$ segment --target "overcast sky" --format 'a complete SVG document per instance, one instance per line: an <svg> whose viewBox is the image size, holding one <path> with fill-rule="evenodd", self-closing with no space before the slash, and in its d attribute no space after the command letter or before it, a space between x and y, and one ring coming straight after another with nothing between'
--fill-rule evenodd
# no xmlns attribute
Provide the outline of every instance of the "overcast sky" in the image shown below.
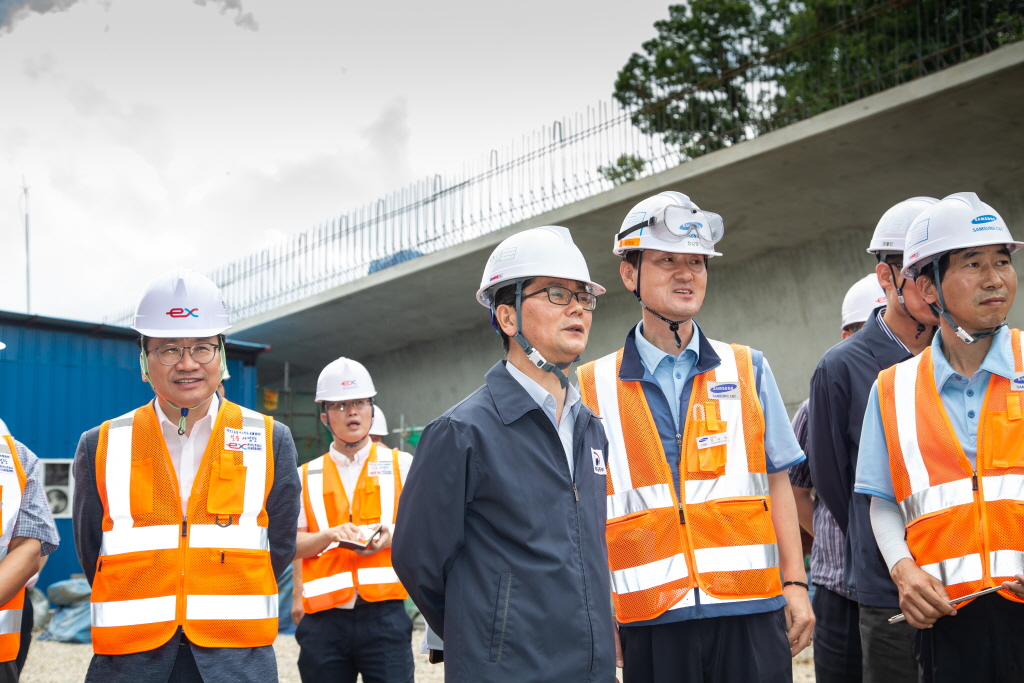
<svg viewBox="0 0 1024 683"><path fill-rule="evenodd" d="M25 310L24 246L19 197L23 174L29 185L32 233L32 309L38 314L93 320L131 305L153 274L179 265L205 270L244 255L426 175L456 169L538 127L610 97L618 68L654 34L653 22L667 15L667 1L456 0L373 2L311 0L0 0L0 310Z"/></svg>

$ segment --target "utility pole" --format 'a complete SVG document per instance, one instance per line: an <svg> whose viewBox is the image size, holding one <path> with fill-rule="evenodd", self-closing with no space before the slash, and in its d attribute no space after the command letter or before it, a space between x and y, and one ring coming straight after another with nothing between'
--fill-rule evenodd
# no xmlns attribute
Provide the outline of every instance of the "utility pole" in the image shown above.
<svg viewBox="0 0 1024 683"><path fill-rule="evenodd" d="M26 289L26 313L31 315L30 264L29 199L29 189L25 180L24 176L22 176L23 185L22 189L24 200L25 267Z"/></svg>

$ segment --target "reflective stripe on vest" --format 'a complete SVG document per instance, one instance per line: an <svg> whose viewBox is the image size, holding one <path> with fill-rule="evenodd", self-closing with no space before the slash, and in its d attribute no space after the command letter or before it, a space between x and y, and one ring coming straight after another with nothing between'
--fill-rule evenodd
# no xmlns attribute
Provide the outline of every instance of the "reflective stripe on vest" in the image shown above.
<svg viewBox="0 0 1024 683"><path fill-rule="evenodd" d="M6 434L0 437L0 564L6 555L16 524L26 483L26 477L13 437ZM6 604L0 605L0 662L7 662L15 660L19 650L23 603L25 598L25 589L21 588Z"/></svg>
<svg viewBox="0 0 1024 683"><path fill-rule="evenodd" d="M935 383L932 350L930 346L920 355L879 373L878 393L895 495L907 533L907 541L916 562L926 572L943 582L951 598L959 597L1009 580L1024 571L1024 424L1021 393L1013 390L1009 379L991 374L978 429L976 468L972 468L951 425ZM1024 372L1019 330L1009 331L1016 374ZM1015 594L1001 590L1004 597L1022 602Z"/></svg>
<svg viewBox="0 0 1024 683"><path fill-rule="evenodd" d="M168 640L180 624L191 641L206 647L256 647L272 643L277 629L277 588L270 560L265 500L273 478L273 454L267 439L273 420L224 400L221 405L189 499L187 515L181 516L181 496L159 424L151 404L102 425L97 453L98 484L105 511L103 538L93 586L91 611L94 649L99 654L126 654L154 649ZM229 431L242 445L229 447L224 437Z"/></svg>
<svg viewBox="0 0 1024 683"><path fill-rule="evenodd" d="M316 557L304 559L302 571L304 611L312 613L346 604L352 600L356 592L365 600L371 602L394 599L403 599L408 596L391 565L389 548L366 558L332 543ZM397 514L396 501L401 490L401 464L396 451L373 443L350 501L344 493L349 516L356 525L372 523L379 518L357 507L357 500L375 483L380 510L379 521L390 525L393 533ZM349 519L331 519L326 501L333 493L325 492L324 477L329 477L335 486L340 486L340 476L328 453L304 465L302 477L304 490L302 500L310 530L317 531L344 523ZM371 465L376 469L389 469L390 475L369 476ZM389 462L390 468L381 466Z"/></svg>
<svg viewBox="0 0 1024 683"><path fill-rule="evenodd" d="M748 348L710 341L723 362L715 369L694 378L680 460L683 496L682 507L677 499L660 438L640 382L618 380L623 350L580 367L580 391L588 407L601 416L609 442L608 453L607 540L617 618L624 623L651 619L684 603L691 587L697 585L713 600L736 600L781 595L778 573L779 557L770 517L766 463L763 447L764 423ZM715 382L734 398L718 399L707 383ZM711 434L710 448L698 448L697 439ZM680 511L687 522L681 525Z"/></svg>

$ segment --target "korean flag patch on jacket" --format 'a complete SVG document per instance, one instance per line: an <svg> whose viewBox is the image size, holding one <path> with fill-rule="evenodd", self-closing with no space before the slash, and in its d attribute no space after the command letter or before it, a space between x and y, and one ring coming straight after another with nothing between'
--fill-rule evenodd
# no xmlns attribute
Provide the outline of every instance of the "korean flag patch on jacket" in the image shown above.
<svg viewBox="0 0 1024 683"><path fill-rule="evenodd" d="M595 474L602 475L606 475L607 473L602 451L597 449L592 449L592 456Z"/></svg>

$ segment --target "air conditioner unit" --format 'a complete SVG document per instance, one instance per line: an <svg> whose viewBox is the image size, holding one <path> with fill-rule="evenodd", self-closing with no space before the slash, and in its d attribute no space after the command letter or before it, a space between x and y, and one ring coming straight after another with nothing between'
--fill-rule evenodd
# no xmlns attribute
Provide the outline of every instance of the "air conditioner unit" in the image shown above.
<svg viewBox="0 0 1024 683"><path fill-rule="evenodd" d="M39 461L42 468L42 479L44 491L54 518L72 518L72 503L74 491L74 480L72 472L73 459L58 459L40 458Z"/></svg>

